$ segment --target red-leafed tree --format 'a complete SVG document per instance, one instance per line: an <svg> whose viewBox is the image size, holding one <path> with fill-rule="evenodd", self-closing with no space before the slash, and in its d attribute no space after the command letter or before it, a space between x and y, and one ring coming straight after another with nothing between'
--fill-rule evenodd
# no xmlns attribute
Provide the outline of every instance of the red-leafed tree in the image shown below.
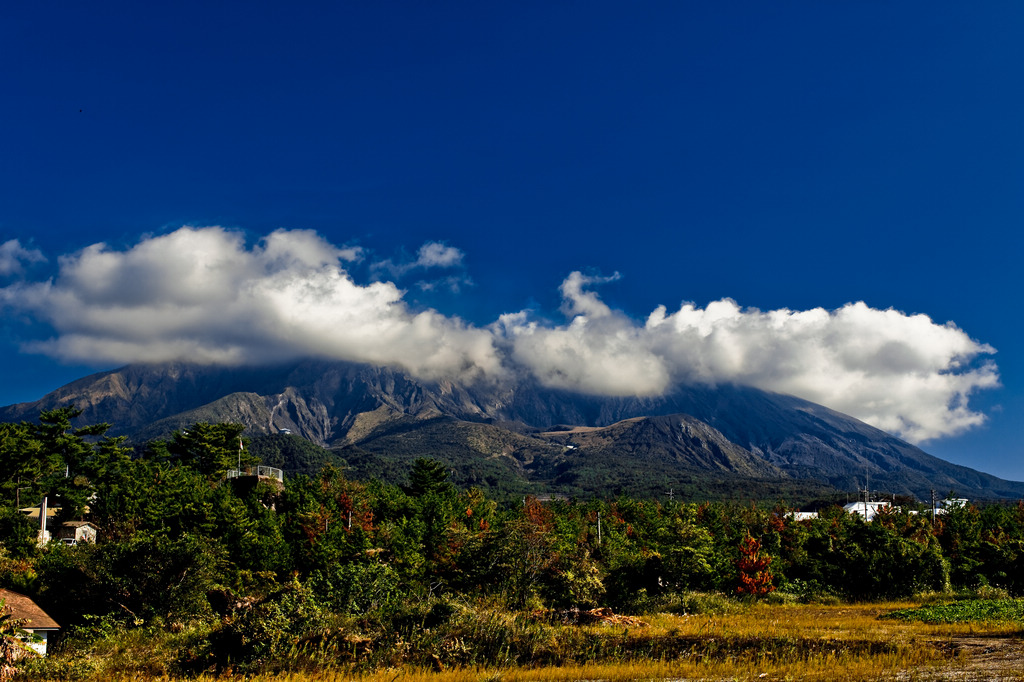
<svg viewBox="0 0 1024 682"><path fill-rule="evenodd" d="M736 588L739 594L761 597L771 592L776 588L772 585L773 575L770 569L772 559L771 555L761 553L761 542L748 534L741 541L739 546L740 558L737 563L740 585Z"/></svg>

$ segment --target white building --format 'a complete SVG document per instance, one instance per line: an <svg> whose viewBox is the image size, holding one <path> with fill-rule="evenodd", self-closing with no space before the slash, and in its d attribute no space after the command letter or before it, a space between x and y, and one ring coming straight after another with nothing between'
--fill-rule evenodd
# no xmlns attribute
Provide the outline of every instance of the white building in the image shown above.
<svg viewBox="0 0 1024 682"><path fill-rule="evenodd" d="M865 520L870 521L882 510L886 510L891 507L891 503L887 501L859 501L846 504L843 508L848 513L862 516Z"/></svg>

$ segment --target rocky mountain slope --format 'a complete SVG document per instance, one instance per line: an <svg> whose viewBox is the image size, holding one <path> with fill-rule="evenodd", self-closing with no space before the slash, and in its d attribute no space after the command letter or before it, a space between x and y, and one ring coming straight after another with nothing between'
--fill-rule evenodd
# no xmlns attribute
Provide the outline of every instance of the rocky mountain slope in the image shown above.
<svg viewBox="0 0 1024 682"><path fill-rule="evenodd" d="M874 490L927 497L931 489L989 500L1024 496L1024 483L1010 482L930 456L918 448L848 416L797 398L738 386L693 386L656 398L605 398L547 389L530 382L499 386L420 380L393 369L347 363L307 361L267 368L222 368L185 364L134 365L85 377L32 402L0 408L0 421L32 420L41 410L71 404L83 410L83 422L111 422L114 431L141 442L199 421L231 421L246 424L249 434L274 434L284 429L320 445L332 447L370 473L422 455L447 459L470 482L511 479L578 493L615 489L626 491L675 485L698 490L739 485L740 480L774 481L783 489L805 484L855 490L868 485Z"/></svg>

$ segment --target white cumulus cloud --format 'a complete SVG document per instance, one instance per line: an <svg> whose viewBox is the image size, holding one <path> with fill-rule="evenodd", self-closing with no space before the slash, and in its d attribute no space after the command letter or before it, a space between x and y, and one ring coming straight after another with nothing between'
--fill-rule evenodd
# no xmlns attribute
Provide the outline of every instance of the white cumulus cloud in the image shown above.
<svg viewBox="0 0 1024 682"><path fill-rule="evenodd" d="M446 245L440 242L426 242L418 250L415 258L410 258L407 252L397 261L387 259L374 264L374 270L388 273L394 277L400 277L414 270L424 270L434 268L448 268L461 267L464 259L464 253L457 248Z"/></svg>
<svg viewBox="0 0 1024 682"><path fill-rule="evenodd" d="M490 333L433 311L413 312L403 303L403 292L389 281L357 285L342 264L360 256L356 251L334 247L313 232L278 230L250 248L242 234L217 227L184 227L169 234L145 239L130 249L118 251L100 243L60 259L60 273L53 281L17 284L0 290L0 302L46 320L58 332L54 338L33 344L30 349L65 359L86 363L183 360L238 364L311 356L396 365L423 377L499 375L502 368Z"/></svg>
<svg viewBox="0 0 1024 682"><path fill-rule="evenodd" d="M444 270L457 270L459 274L451 274L431 279L422 279L416 282L415 286L422 291L447 291L458 295L464 287L473 285L473 281L462 273L465 254L459 249L440 242L426 242L418 250L415 258L410 258L407 254L397 260L388 259L374 263L370 269L376 273L384 274L398 280L412 273L439 269Z"/></svg>
<svg viewBox="0 0 1024 682"><path fill-rule="evenodd" d="M428 242L421 246L417 254L417 258L411 267L428 268L436 267L447 268L461 265L465 255L459 249L437 242Z"/></svg>
<svg viewBox="0 0 1024 682"><path fill-rule="evenodd" d="M8 276L23 273L25 263L45 262L45 258L39 250L25 248L16 238L0 244L0 276Z"/></svg>
<svg viewBox="0 0 1024 682"><path fill-rule="evenodd" d="M610 308L586 287L599 281L574 272L563 284L563 310L570 319L562 325L543 325L522 314L504 316L497 327L511 344L513 358L549 386L612 395L660 395L673 386L690 383L735 383L794 395L831 407L915 442L959 433L984 422L984 415L969 408L967 399L975 390L999 386L998 370L992 361L972 362L996 350L974 340L952 323L937 324L924 315L908 315L898 311L874 309L859 301L830 312L821 308L805 311L743 309L729 298L712 302L702 309L687 303L671 314L661 305L642 324Z"/></svg>
<svg viewBox="0 0 1024 682"><path fill-rule="evenodd" d="M959 433L985 421L967 402L974 392L999 385L997 368L987 357L995 351L950 323L938 324L927 317L851 303L837 309L759 311L725 299L699 307L688 302L671 312L662 305L640 321L607 305L593 289L616 278L571 273L561 285L563 321L552 323L525 311L506 314L484 328L434 310L413 310L404 300L405 292L391 281L356 282L346 266L366 256L359 248L337 248L312 231L279 230L251 245L240 232L214 227L184 227L168 234L148 237L123 250L99 243L58 259L59 273L50 281L22 281L0 289L0 304L47 322L55 332L52 338L29 345L29 350L84 363L184 360L235 364L318 357L397 366L423 378L483 378L495 380L524 371L545 385L598 395L657 396L689 383L736 383L796 395L846 413L915 442ZM415 269L463 267L463 252L439 242L427 242L403 265L389 265L397 274ZM0 265L43 259L10 241L0 248ZM8 264L10 274L23 272Z"/></svg>

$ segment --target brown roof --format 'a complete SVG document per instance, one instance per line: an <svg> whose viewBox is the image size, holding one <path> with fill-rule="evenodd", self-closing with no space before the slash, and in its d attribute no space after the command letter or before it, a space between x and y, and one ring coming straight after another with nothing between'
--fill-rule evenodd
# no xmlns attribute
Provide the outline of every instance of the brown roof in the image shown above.
<svg viewBox="0 0 1024 682"><path fill-rule="evenodd" d="M9 612L16 619L25 619L23 627L27 630L53 630L61 628L58 624L27 596L5 589L0 589L0 599L4 600L5 605L4 612Z"/></svg>

